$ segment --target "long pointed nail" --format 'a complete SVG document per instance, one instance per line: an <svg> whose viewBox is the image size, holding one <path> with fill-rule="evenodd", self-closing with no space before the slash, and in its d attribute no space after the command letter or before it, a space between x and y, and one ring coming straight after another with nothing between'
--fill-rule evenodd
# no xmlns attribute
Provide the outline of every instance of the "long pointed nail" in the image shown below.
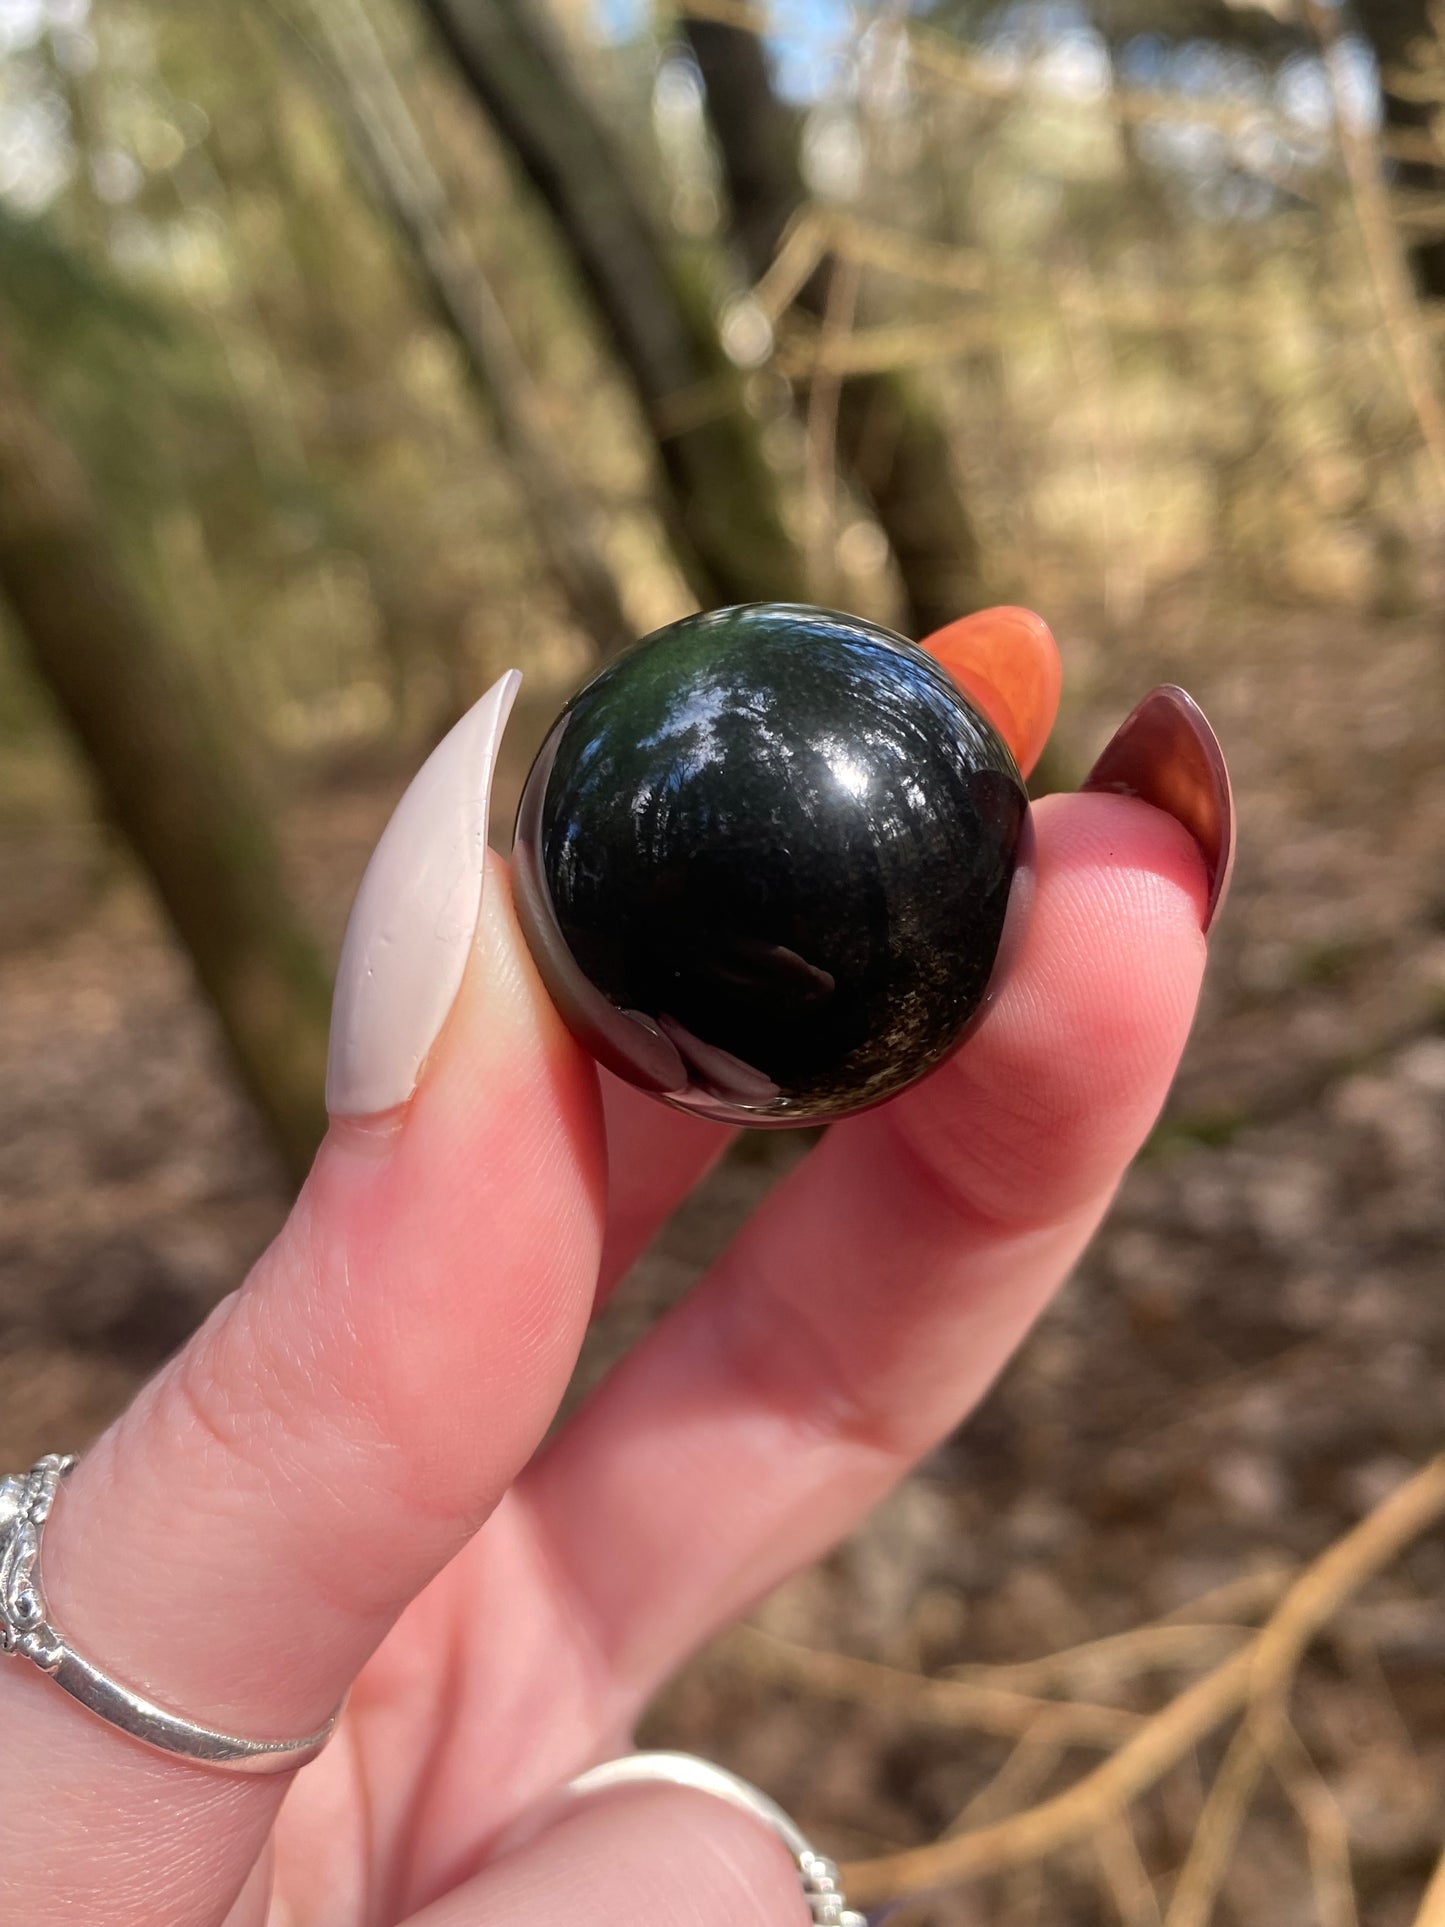
<svg viewBox="0 0 1445 1927"><path fill-rule="evenodd" d="M363 875L343 940L333 999L326 1091L327 1109L333 1117L360 1118L391 1110L409 1099L459 990L480 916L490 794L500 740L522 677L509 670L448 733L419 771L394 811Z"/></svg>
<svg viewBox="0 0 1445 1927"><path fill-rule="evenodd" d="M1216 919L1228 887L1235 849L1235 816L1231 785L1223 752L1214 731L1197 703L1180 687L1165 684L1146 695L1116 731L1082 785L1083 790L1136 796L1173 816L1194 838L1205 864L1209 892L1202 926L1207 934Z"/></svg>
<svg viewBox="0 0 1445 1927"><path fill-rule="evenodd" d="M963 618L924 638L919 646L936 658L1000 731L1024 776L1036 765L1054 723L1062 687L1062 665L1057 643L1044 620L1030 610L1008 606L987 609Z"/></svg>

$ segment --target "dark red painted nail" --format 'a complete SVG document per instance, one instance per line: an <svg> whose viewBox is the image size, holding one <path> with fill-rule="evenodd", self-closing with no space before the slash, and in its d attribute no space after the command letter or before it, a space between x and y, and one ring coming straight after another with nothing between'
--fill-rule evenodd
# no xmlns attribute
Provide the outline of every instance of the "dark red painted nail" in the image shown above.
<svg viewBox="0 0 1445 1927"><path fill-rule="evenodd" d="M1084 781L1083 790L1135 796L1174 817L1193 837L1207 866L1208 894L1203 926L1207 934L1217 916L1228 886L1235 850L1235 817L1231 785L1221 745L1199 705L1180 687L1165 684L1148 694L1118 728Z"/></svg>

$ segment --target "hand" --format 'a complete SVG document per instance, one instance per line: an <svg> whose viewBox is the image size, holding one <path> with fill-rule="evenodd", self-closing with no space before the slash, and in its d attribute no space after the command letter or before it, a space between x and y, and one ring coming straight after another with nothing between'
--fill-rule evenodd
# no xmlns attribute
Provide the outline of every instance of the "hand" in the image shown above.
<svg viewBox="0 0 1445 1927"><path fill-rule="evenodd" d="M1191 707L1161 696L1105 754L1101 792L1038 805L1036 895L1014 970L980 1031L943 1071L887 1107L838 1126L766 1200L712 1269L540 1451L594 1307L724 1147L729 1135L598 1078L545 999L510 912L506 866L481 856L489 764L510 688L499 686L437 751L394 819L362 891L342 967L331 1077L333 1127L287 1225L252 1274L85 1457L58 1501L44 1549L53 1621L111 1674L197 1722L260 1739L312 1731L350 1688L349 1708L329 1750L289 1781L231 1777L148 1751L74 1704L28 1664L0 1665L0 1919L30 1927L391 1927L711 1927L807 1921L791 1861L756 1822L699 1793L638 1790L550 1810L554 1791L588 1764L626 1748L638 1711L688 1652L840 1536L972 1408L1076 1259L1160 1107L1189 1028L1228 852L1228 818L1190 834L1143 793L1193 822L1180 770L1217 750Z"/></svg>

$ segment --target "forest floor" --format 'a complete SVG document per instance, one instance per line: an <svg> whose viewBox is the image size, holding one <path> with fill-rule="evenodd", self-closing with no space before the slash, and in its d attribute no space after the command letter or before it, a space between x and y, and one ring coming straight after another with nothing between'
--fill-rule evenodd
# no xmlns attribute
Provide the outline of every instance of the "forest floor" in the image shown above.
<svg viewBox="0 0 1445 1927"><path fill-rule="evenodd" d="M1185 681L1206 706L1232 758L1243 829L1235 889L1215 947L1204 1011L1165 1119L1076 1277L977 1416L835 1557L767 1602L758 1622L779 1639L912 1668L1008 1667L1162 1618L1256 1617L1285 1570L1317 1556L1442 1444L1445 1416L1445 646L1428 626L1313 611L1208 612L1195 599L1149 612L1149 640L1104 643L1092 618L1061 625L1070 682L1066 762L1081 768L1134 698L1159 679ZM0 829L0 1465L85 1438L237 1278L284 1214L285 1187L225 1070L210 1020L146 895L83 823ZM1416 1543L1333 1621L1298 1678L1292 1717L1323 1778L1267 1781L1242 1833L1220 1917L1244 1927L1345 1927L1334 1814L1345 1822L1362 1927L1408 1927L1445 1832L1445 1535ZM935 1837L971 1807L967 1825L1031 1803L1099 1758L1033 1729L1019 1742L905 1715L885 1688L778 1682L791 1647L725 1642L692 1666L651 1718L648 1739L710 1752L762 1782L838 1852L857 1858ZM1127 1837L1114 1827L1085 1848L984 1881L907 1918L950 1927L1159 1921ZM593 1336L580 1376L592 1379L688 1282L799 1146L771 1135L745 1141L649 1255ZM287 826L297 878L319 922L333 932L397 785L370 782L298 802ZM1231 1647L1227 1629L1148 1667L1136 1641L1065 1668L1064 1690L1140 1711L1156 1707ZM1137 1845L1162 1894L1186 1853L1222 1746L1207 1740L1135 1812ZM1222 1602L1179 1613L1224 1586Z"/></svg>

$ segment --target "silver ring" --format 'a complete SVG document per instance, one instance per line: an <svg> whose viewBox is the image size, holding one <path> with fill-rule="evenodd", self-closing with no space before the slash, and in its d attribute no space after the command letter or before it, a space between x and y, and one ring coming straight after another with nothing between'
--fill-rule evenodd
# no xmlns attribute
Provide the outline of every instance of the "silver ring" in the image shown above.
<svg viewBox="0 0 1445 1927"><path fill-rule="evenodd" d="M0 1479L0 1654L28 1659L77 1702L114 1727L151 1748L212 1768L255 1775L293 1771L315 1757L330 1740L340 1716L340 1708L319 1731L297 1740L261 1741L232 1736L203 1726L163 1708L116 1681L71 1646L49 1616L40 1570L44 1528L62 1483L77 1461L72 1457L53 1455L41 1459L29 1473Z"/></svg>
<svg viewBox="0 0 1445 1927"><path fill-rule="evenodd" d="M597 1766L568 1783L565 1792L570 1796L582 1796L624 1786L649 1783L670 1784L708 1793L760 1819L780 1837L794 1859L815 1927L869 1927L864 1915L848 1909L840 1884L839 1870L833 1862L816 1852L789 1815L751 1783L700 1757L681 1753L653 1752L628 1755Z"/></svg>

